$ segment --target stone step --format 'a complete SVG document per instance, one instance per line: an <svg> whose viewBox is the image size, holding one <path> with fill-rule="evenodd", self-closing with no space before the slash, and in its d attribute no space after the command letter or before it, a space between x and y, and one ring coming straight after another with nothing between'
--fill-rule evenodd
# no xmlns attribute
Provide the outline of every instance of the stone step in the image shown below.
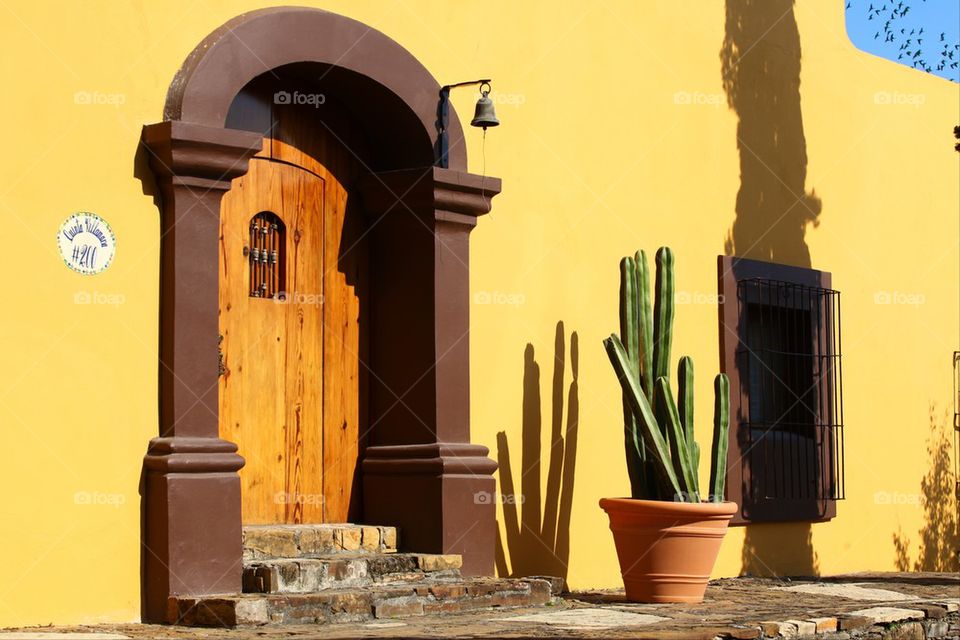
<svg viewBox="0 0 960 640"><path fill-rule="evenodd" d="M413 584L395 583L379 584L362 588L331 589L310 593L282 594L250 594L194 597L188 596L172 596L168 603L168 623L181 625L227 627L272 624L319 624L343 622L360 622L375 619L408 617L439 613L452 613L490 608L523 607L543 605L551 600L550 584L546 580L476 578L472 579L427 579Z"/></svg>
<svg viewBox="0 0 960 640"><path fill-rule="evenodd" d="M397 551L398 533L396 527L346 524L310 524L306 525L252 525L243 527L243 561L289 558L306 558L326 556L338 553L393 553Z"/></svg>
<svg viewBox="0 0 960 640"><path fill-rule="evenodd" d="M385 582L413 582L429 578L459 578L462 560L460 555L447 555L396 553L352 553L343 552L315 558L291 558L249 561L244 562L243 589L244 593L308 593L326 589L363 586Z"/></svg>

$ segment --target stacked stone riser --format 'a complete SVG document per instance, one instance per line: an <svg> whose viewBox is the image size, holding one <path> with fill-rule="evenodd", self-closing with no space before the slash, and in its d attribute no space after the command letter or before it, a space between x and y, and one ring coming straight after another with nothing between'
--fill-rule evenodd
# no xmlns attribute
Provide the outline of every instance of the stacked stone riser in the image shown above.
<svg viewBox="0 0 960 640"><path fill-rule="evenodd" d="M411 582L427 578L442 579L456 579L460 577L461 556L454 555L400 554L363 554L349 555L343 553L320 558L285 559L247 563L244 568L243 589L245 593L305 593L333 588L365 586L385 582Z"/></svg>

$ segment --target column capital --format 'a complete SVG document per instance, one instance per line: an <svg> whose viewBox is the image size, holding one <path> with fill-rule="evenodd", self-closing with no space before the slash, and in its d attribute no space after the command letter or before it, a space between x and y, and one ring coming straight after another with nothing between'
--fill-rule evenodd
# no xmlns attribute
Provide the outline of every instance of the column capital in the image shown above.
<svg viewBox="0 0 960 640"><path fill-rule="evenodd" d="M141 142L148 149L150 166L158 182L165 177L175 184L227 191L233 179L246 173L249 159L261 150L263 139L261 134L245 131L211 127L177 121L165 121L143 127Z"/></svg>
<svg viewBox="0 0 960 640"><path fill-rule="evenodd" d="M499 178L468 173L440 167L421 168L368 174L361 180L361 189L368 211L375 215L410 209L421 215L431 212L434 219L474 226L478 217L491 211L491 199L501 191L502 183Z"/></svg>

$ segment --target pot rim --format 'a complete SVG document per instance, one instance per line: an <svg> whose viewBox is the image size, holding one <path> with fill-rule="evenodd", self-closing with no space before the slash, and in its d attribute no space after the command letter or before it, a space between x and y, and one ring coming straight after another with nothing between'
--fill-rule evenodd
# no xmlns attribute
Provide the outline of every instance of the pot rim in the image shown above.
<svg viewBox="0 0 960 640"><path fill-rule="evenodd" d="M631 512L664 512L673 514L684 513L702 515L732 516L739 508L736 502L726 501L720 503L708 502L693 503L658 500L649 500L618 497L616 498L603 498L599 501L599 505L604 511Z"/></svg>

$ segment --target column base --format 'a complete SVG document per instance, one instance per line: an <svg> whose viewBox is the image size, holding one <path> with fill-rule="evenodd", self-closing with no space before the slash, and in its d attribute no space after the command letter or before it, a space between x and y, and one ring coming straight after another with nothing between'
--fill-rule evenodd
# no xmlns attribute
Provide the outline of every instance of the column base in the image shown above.
<svg viewBox="0 0 960 640"><path fill-rule="evenodd" d="M241 592L242 571L242 535L240 485L238 471L244 464L235 444L217 438L171 437L151 440L143 465L142 500L143 533L142 548L142 617L144 622L165 623L169 596L194 595Z"/></svg>
<svg viewBox="0 0 960 640"><path fill-rule="evenodd" d="M469 576L493 575L496 531L495 512L495 483L493 474L498 465L488 457L489 450L484 446L465 443L435 443L416 445L376 446L367 448L363 465L364 517L368 522L399 527L401 548L427 553L461 554L463 558L463 574Z"/></svg>

